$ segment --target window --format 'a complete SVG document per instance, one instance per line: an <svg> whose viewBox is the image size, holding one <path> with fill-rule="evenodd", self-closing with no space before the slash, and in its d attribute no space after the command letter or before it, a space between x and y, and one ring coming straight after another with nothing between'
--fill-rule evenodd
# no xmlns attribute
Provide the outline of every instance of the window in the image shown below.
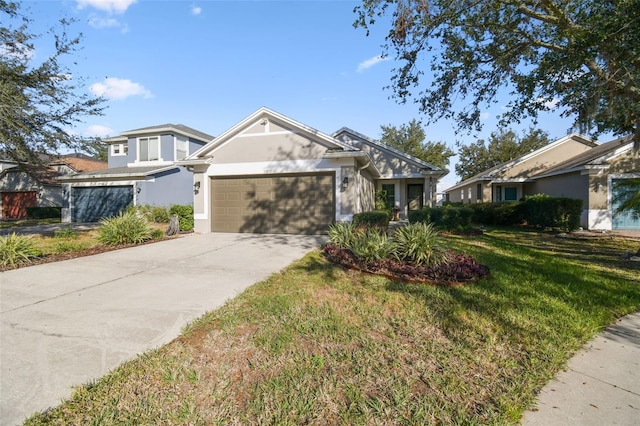
<svg viewBox="0 0 640 426"><path fill-rule="evenodd" d="M393 184L383 184L382 187L383 192L384 190L385 198L385 207L389 209L393 208L395 205L395 185Z"/></svg>
<svg viewBox="0 0 640 426"><path fill-rule="evenodd" d="M465 200L464 199L464 189L461 189L461 201Z"/></svg>
<svg viewBox="0 0 640 426"><path fill-rule="evenodd" d="M482 184L477 184L476 189L476 197L478 201L482 201Z"/></svg>
<svg viewBox="0 0 640 426"><path fill-rule="evenodd" d="M467 197L469 201L470 202L472 198L472 189L473 188L469 187L467 193L468 196Z"/></svg>
<svg viewBox="0 0 640 426"><path fill-rule="evenodd" d="M112 144L111 147L111 154L112 156L116 156L127 155L128 151L128 146L127 142L122 144Z"/></svg>
<svg viewBox="0 0 640 426"><path fill-rule="evenodd" d="M504 190L504 197L505 201L517 201L517 187L505 187Z"/></svg>
<svg viewBox="0 0 640 426"><path fill-rule="evenodd" d="M177 160L181 160L187 157L188 153L188 142L187 138L181 136L177 136L175 141L175 147L176 151L175 158Z"/></svg>
<svg viewBox="0 0 640 426"><path fill-rule="evenodd" d="M160 144L159 137L148 137L144 138L138 138L138 155L139 161L156 161L160 159Z"/></svg>
<svg viewBox="0 0 640 426"><path fill-rule="evenodd" d="M501 202L502 200L502 187L499 185L497 185L496 188L496 192L497 196L496 200L497 202Z"/></svg>

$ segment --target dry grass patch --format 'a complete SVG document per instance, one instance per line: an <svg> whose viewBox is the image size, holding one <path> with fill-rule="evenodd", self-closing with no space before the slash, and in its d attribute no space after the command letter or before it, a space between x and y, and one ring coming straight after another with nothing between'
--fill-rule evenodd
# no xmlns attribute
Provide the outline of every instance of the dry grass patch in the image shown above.
<svg viewBox="0 0 640 426"><path fill-rule="evenodd" d="M472 285L451 288L404 283L332 266L316 251L195 322L174 342L129 362L99 381L79 388L70 400L48 412L35 415L26 424L330 424L515 424L541 388L585 342L616 317L640 308L640 285L637 272L629 263L615 263L626 243L621 241L585 242L575 243L529 232L492 231L480 237L450 237L445 240L451 248L471 254L492 269L492 275ZM594 262L581 254L598 253Z"/></svg>

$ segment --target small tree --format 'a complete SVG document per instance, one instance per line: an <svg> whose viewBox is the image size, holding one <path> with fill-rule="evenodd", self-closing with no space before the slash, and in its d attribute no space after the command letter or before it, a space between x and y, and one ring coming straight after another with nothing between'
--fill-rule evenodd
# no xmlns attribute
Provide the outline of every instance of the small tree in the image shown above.
<svg viewBox="0 0 640 426"><path fill-rule="evenodd" d="M425 134L424 130L416 119L412 119L408 124L403 124L398 128L391 125L381 126L382 134L380 141L389 146L432 164L437 167L444 169L448 168L450 158L454 153L452 149L442 142L437 142L425 141Z"/></svg>
<svg viewBox="0 0 640 426"><path fill-rule="evenodd" d="M504 130L492 133L487 144L484 140L481 139L474 143L468 145L464 145L458 142L457 144L459 160L455 167L457 175L463 180L467 179L483 171L521 156L547 145L549 141L547 133L540 130L531 128L529 132L520 137L516 133L511 130Z"/></svg>

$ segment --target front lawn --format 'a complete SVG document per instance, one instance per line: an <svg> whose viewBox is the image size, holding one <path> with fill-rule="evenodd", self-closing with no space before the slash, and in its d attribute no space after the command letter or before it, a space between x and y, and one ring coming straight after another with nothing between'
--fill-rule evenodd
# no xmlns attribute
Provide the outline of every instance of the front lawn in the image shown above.
<svg viewBox="0 0 640 426"><path fill-rule="evenodd" d="M409 284L334 266L318 250L248 290L219 309L200 318L171 343L128 362L101 379L78 388L70 400L53 409L30 417L26 424L442 424L494 424L515 423L534 400L536 392L559 371L573 353L616 318L640 309L640 263L623 260L620 254L637 251L638 242L615 239L572 239L525 231L492 230L479 237L446 236L445 243L449 248L471 255L490 268L491 274L476 283L453 287Z"/></svg>

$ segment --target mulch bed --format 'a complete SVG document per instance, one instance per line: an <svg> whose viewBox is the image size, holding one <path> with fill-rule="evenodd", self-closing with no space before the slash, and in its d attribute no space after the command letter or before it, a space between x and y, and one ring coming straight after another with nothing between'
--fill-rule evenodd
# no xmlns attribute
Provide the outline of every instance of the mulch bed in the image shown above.
<svg viewBox="0 0 640 426"><path fill-rule="evenodd" d="M450 261L446 264L436 267L430 267L417 265L392 259L367 262L357 256L351 251L328 243L322 250L324 255L328 260L345 268L358 270L369 273L384 276L390 279L414 283L420 283L444 286L453 286L471 283L489 274L489 268L476 262L472 257L464 254L449 251Z"/></svg>

